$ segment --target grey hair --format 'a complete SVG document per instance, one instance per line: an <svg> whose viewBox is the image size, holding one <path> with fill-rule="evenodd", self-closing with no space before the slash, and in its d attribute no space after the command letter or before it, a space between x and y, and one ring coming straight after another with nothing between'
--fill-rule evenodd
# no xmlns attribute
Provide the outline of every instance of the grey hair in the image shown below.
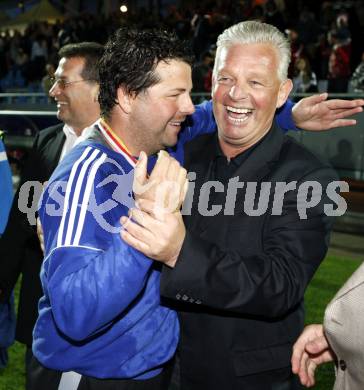
<svg viewBox="0 0 364 390"><path fill-rule="evenodd" d="M281 81L287 80L288 68L291 58L291 49L289 41L282 32L281 32L275 27L269 24L255 21L243 21L228 28L220 34L217 40L217 48L214 68L213 73L215 76L217 69L221 48L225 47L229 47L235 44L252 44L257 43L270 44L275 47L278 51L279 56L278 75Z"/></svg>

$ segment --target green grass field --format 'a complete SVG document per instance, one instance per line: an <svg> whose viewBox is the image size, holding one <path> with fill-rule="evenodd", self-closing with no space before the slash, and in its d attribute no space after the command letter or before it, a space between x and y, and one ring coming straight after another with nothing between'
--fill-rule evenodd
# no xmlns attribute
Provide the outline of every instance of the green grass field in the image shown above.
<svg viewBox="0 0 364 390"><path fill-rule="evenodd" d="M324 310L327 305L340 287L356 269L360 265L360 261L335 257L327 257L319 268L306 293L306 323L321 323L323 319ZM0 371L0 390L24 390L24 346L16 342L9 350L10 360L8 366L4 369ZM329 390L333 388L334 374L333 365L327 364L319 369L317 377L317 383L314 389L319 390Z"/></svg>

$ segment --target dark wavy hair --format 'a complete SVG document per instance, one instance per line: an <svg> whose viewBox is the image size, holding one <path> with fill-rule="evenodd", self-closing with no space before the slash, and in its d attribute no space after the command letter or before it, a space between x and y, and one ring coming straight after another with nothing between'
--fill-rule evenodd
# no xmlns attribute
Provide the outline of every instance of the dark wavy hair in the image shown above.
<svg viewBox="0 0 364 390"><path fill-rule="evenodd" d="M60 59L63 57L68 59L76 57L84 58L85 62L81 75L83 79L88 80L92 80L99 83L99 78L98 65L101 57L104 51L104 46L98 43L94 42L82 42L76 43L68 44L59 49L58 55Z"/></svg>
<svg viewBox="0 0 364 390"><path fill-rule="evenodd" d="M112 109L117 103L117 89L122 86L126 93L137 95L160 81L155 71L159 62L163 61L167 62L171 60L180 60L192 66L193 62L193 57L189 46L186 42L179 40L174 33L169 32L158 29L140 30L124 27L117 30L109 39L99 65L100 85L99 101L102 115L108 117Z"/></svg>

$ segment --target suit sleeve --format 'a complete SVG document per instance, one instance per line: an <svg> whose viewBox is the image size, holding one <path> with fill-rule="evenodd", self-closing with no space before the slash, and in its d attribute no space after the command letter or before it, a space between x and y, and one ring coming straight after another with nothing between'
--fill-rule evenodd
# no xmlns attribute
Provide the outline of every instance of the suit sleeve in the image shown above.
<svg viewBox="0 0 364 390"><path fill-rule="evenodd" d="M74 164L71 173L66 182L53 182L48 185L40 206L40 216L44 232L46 255L43 266L42 277L43 287L48 297L55 322L60 331L72 340L84 340L100 332L126 311L131 310L129 306L143 290L152 261L126 244L120 237L120 217L127 214L128 208L117 202L112 183L104 184L105 174L102 164L103 155L97 155L92 162L89 158ZM60 197L63 193L61 187L65 190L61 208ZM121 185L125 184L120 174Z"/></svg>
<svg viewBox="0 0 364 390"><path fill-rule="evenodd" d="M161 282L161 294L166 297L179 300L184 297L211 308L241 314L274 317L284 315L303 299L305 288L325 255L328 247L328 238L333 219L326 216L324 210L324 203L332 203L324 193L318 205L307 210L307 219L301 219L297 211L297 191L291 191L285 195L281 216L268 216L262 231L250 233L261 235L262 249L245 255L244 244L250 239L246 237L247 231L237 233L236 238L241 244L241 250L224 250L213 242L203 239L193 232L188 232L174 270L164 267ZM331 170L322 170L312 174L311 179L321 178L321 185L325 189L327 183L335 179ZM304 180L311 180L308 175Z"/></svg>
<svg viewBox="0 0 364 390"><path fill-rule="evenodd" d="M7 226L0 240L0 288L2 292L0 295L0 301L6 301L11 293L21 272L22 264L25 254L26 248L30 248L41 255L41 251L38 238L34 227L30 225L26 215L19 210L18 203L20 190L18 190L15 195L13 201L10 211ZM37 173L40 169L39 148L39 138L37 134L30 155L26 162L24 171L19 188L20 189L21 185L29 180L36 181L40 181ZM32 192L28 198L28 205L34 201Z"/></svg>

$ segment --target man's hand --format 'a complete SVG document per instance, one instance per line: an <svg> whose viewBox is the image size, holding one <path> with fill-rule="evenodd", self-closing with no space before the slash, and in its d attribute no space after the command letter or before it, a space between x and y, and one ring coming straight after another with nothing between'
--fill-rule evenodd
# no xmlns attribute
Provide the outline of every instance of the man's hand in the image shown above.
<svg viewBox="0 0 364 390"><path fill-rule="evenodd" d="M309 387L313 386L315 383L315 371L318 365L335 360L335 355L329 345L324 333L323 327L322 325L314 324L306 327L296 342L293 347L293 352L291 360L292 366L292 371L299 376L302 385Z"/></svg>
<svg viewBox="0 0 364 390"><path fill-rule="evenodd" d="M124 230L120 231L122 239L131 246L140 251L150 258L160 261L173 268L176 262L184 240L186 232L181 213L177 211L173 213L159 213L155 214L155 203L149 200L142 199L138 201L138 209L130 209L129 214L129 218L125 217L120 218Z"/></svg>
<svg viewBox="0 0 364 390"><path fill-rule="evenodd" d="M327 92L322 94L316 95L301 99L298 103L294 105L292 112L293 119L297 127L307 130L318 131L325 130L337 127L355 125L357 120L351 119L343 119L352 115L363 111L364 99L348 100L338 99L326 100L328 96Z"/></svg>
<svg viewBox="0 0 364 390"><path fill-rule="evenodd" d="M188 186L187 173L185 169L172 157L165 151L160 151L154 168L149 177L147 173L147 157L145 153L141 152L139 159L134 171L134 175L133 190L136 202L142 199L149 200L155 203L155 209L162 210L166 212L172 212L180 209L186 195Z"/></svg>

